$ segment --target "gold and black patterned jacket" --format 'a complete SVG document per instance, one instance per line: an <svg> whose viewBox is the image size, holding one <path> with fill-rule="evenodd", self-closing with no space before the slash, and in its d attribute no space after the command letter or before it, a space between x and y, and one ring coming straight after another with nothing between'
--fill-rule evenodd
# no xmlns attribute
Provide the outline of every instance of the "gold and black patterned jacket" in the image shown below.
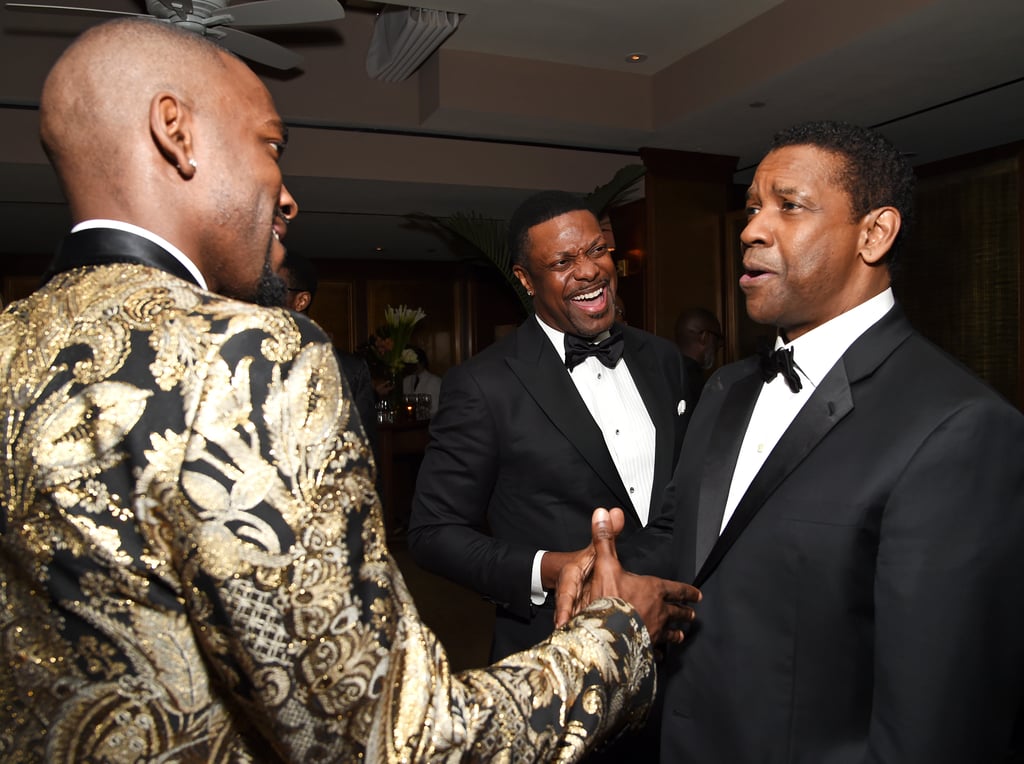
<svg viewBox="0 0 1024 764"><path fill-rule="evenodd" d="M325 335L304 317L223 299L163 270L138 264L114 264L66 270L0 315L0 448L0 759L6 762L267 761L574 761L615 726L644 716L654 683L647 632L623 602L601 600L543 645L487 669L451 675L441 645L420 620L395 563L386 550L370 457Z"/></svg>

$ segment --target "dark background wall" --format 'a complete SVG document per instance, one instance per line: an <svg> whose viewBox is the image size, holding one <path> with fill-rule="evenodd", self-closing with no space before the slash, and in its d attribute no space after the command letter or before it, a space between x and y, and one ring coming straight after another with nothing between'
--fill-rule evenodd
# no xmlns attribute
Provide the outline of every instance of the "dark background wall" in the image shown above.
<svg viewBox="0 0 1024 764"><path fill-rule="evenodd" d="M919 168L918 220L893 288L914 324L929 338L961 360L1017 406L1023 408L1021 248L1024 202L1024 142ZM730 158L674 152L643 153L648 169L646 197L613 210L620 281L630 323L671 339L677 313L694 304L708 307L720 314L727 339L721 363L752 353L757 336L768 333L747 318L737 283L740 256L737 236L743 225L742 190L733 185ZM329 259L306 253L318 265L322 283L311 313L342 350L354 350L383 320L386 305L421 307L427 314L413 339L426 350L437 374L478 352L526 317L515 295L493 267L458 261L433 262ZM47 254L35 252L0 257L0 289L5 304L30 292L38 282Z"/></svg>

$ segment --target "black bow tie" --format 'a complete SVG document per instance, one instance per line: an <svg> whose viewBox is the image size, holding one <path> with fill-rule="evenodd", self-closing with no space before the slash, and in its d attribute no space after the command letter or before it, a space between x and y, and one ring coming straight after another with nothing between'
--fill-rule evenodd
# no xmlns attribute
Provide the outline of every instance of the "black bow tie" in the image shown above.
<svg viewBox="0 0 1024 764"><path fill-rule="evenodd" d="M802 382L797 371L796 365L793 359L793 349L780 347L776 350L764 350L760 352L760 366L763 379L766 383L774 379L777 374L781 374L791 391L795 393L801 390Z"/></svg>
<svg viewBox="0 0 1024 764"><path fill-rule="evenodd" d="M564 335L565 351L565 365L570 371L590 356L594 356L604 365L609 368L614 368L622 356L624 343L623 337L617 326L613 324L609 336L597 343L568 333Z"/></svg>

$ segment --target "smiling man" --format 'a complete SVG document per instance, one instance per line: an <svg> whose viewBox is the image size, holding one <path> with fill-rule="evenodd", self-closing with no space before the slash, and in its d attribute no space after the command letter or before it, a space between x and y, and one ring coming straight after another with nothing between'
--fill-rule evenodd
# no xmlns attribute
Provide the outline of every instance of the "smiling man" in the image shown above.
<svg viewBox="0 0 1024 764"><path fill-rule="evenodd" d="M431 440L419 472L408 541L418 564L483 594L498 606L491 658L501 658L539 640L552 631L552 599L548 593L566 559L589 542L589 515L596 506L624 508L627 522L617 548L626 569L642 568L646 543L640 530L652 519L661 490L671 477L685 429L684 374L680 352L671 342L615 322L616 270L598 221L579 196L552 190L528 198L515 212L508 227L513 270L533 300L535 312L515 333L449 372L443 378L440 408L431 423Z"/></svg>
<svg viewBox="0 0 1024 764"><path fill-rule="evenodd" d="M890 272L912 213L914 178L908 162L880 135L852 125L825 122L801 125L778 134L748 189L741 286L752 319L778 328L775 355L727 365L709 380L687 434L673 485L678 507L673 548L679 577L703 588L700 620L667 659L670 671L663 721L663 760L682 764L816 762L827 764L882 762L945 764L1021 761L1019 716L1024 692L1024 564L1024 417L974 376L915 332L892 297ZM766 584L785 597L765 596Z"/></svg>

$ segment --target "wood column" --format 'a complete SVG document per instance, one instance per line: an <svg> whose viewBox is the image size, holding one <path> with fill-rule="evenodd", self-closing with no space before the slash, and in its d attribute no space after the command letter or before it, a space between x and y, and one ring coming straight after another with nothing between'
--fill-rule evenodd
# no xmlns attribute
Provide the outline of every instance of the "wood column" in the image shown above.
<svg viewBox="0 0 1024 764"><path fill-rule="evenodd" d="M727 322L723 300L724 220L732 196L733 176L738 161L736 157L647 148L639 151L647 171L645 182L646 212L646 250L643 256L646 313L644 324L649 331L673 340L675 322L682 309L695 306L707 307L721 317L724 326Z"/></svg>

